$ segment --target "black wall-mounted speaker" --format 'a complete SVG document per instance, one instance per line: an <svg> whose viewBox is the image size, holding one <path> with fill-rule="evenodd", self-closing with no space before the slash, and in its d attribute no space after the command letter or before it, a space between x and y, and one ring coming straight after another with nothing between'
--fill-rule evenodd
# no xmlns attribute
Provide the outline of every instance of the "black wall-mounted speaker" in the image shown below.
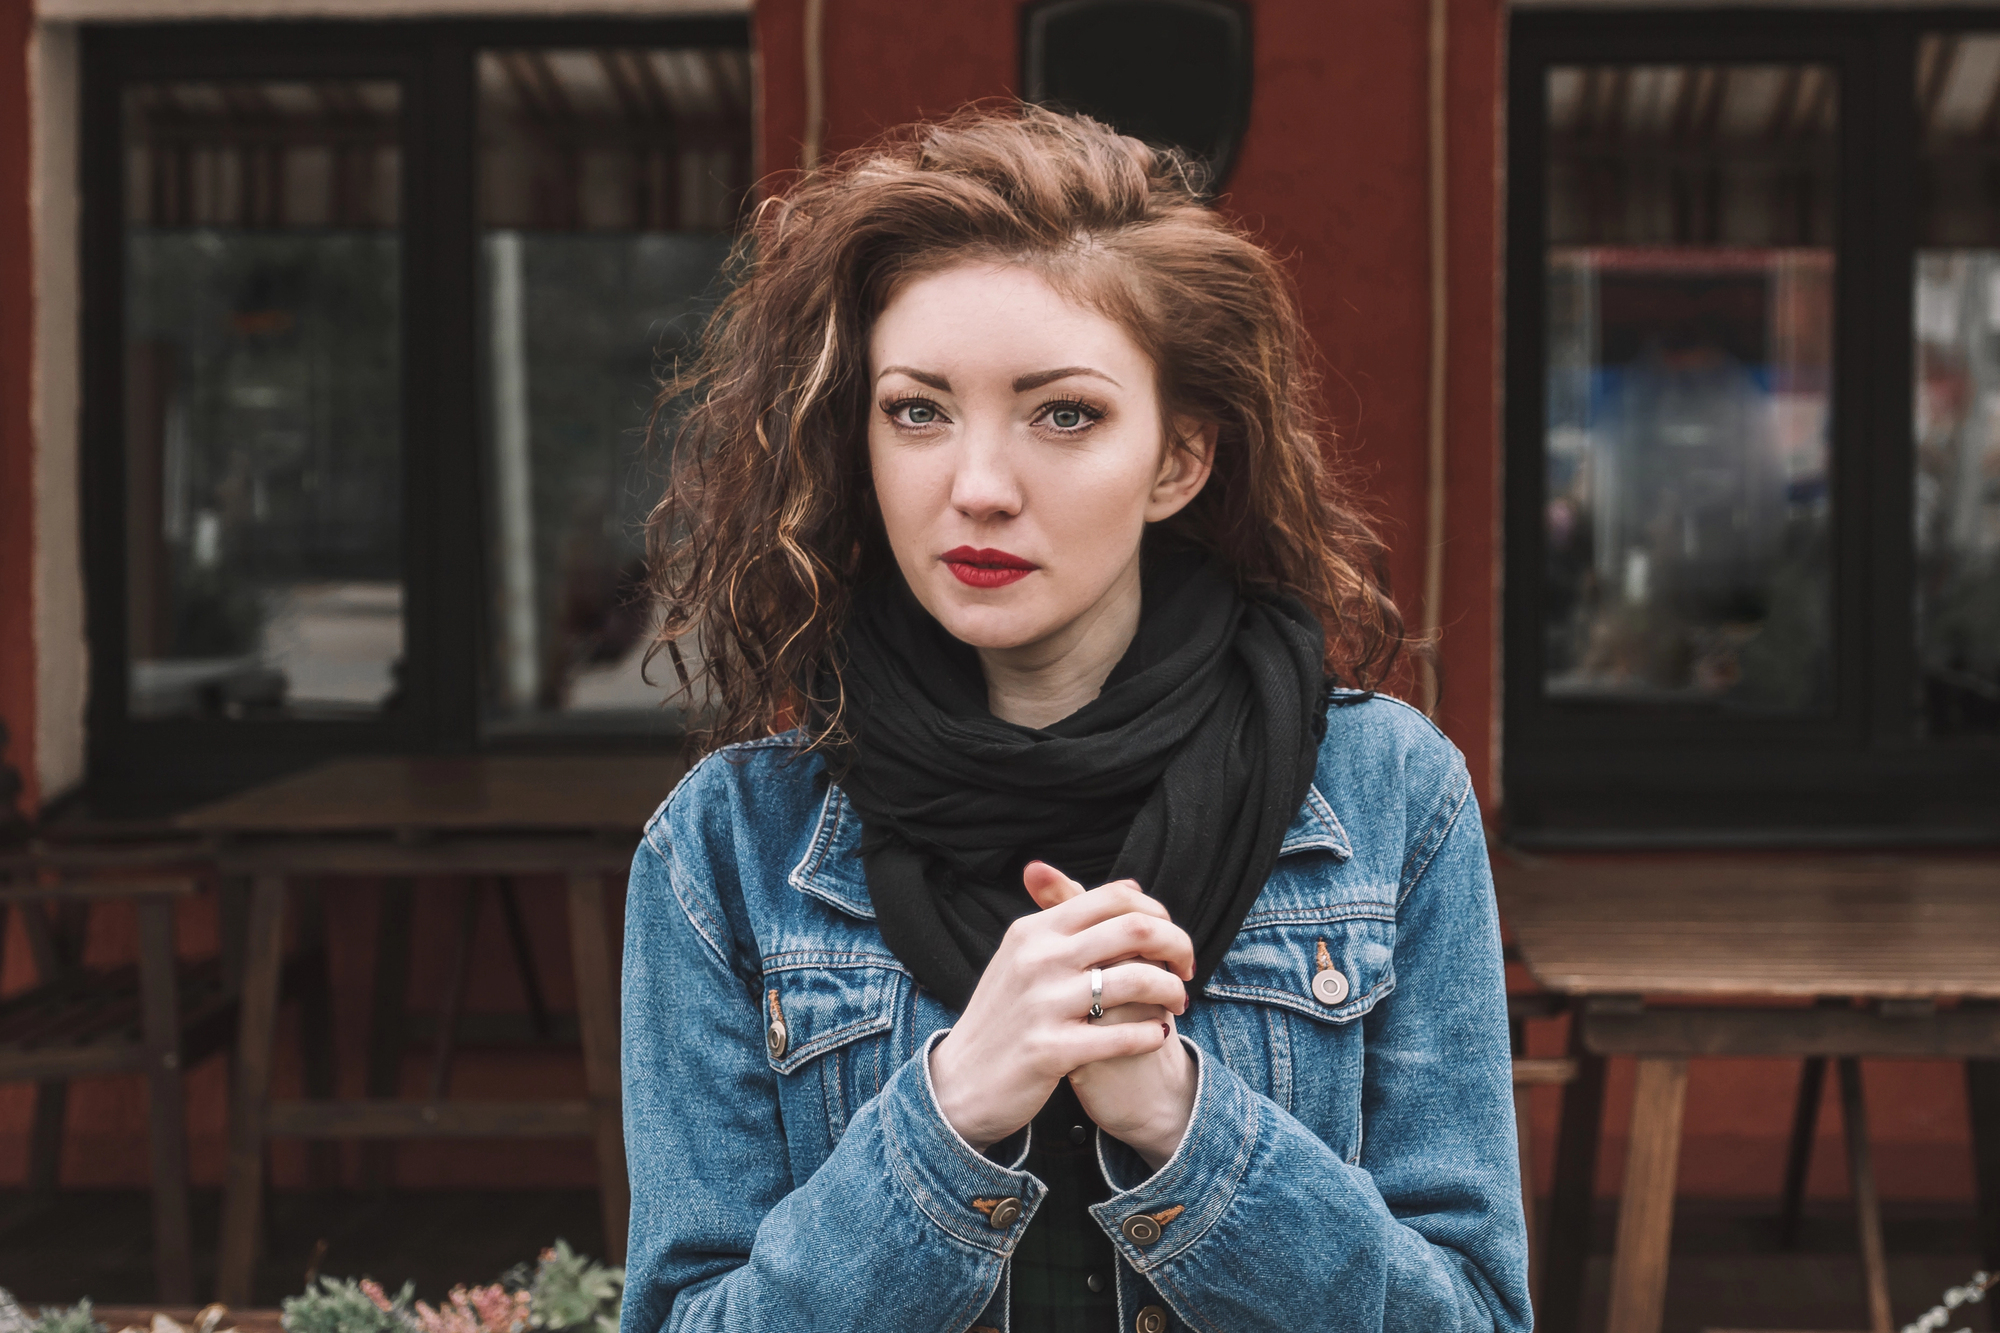
<svg viewBox="0 0 2000 1333"><path fill-rule="evenodd" d="M1148 143L1178 147L1208 164L1211 191L1219 190L1226 180L1249 118L1252 76L1250 20L1247 8L1230 0L1043 0L1023 7L1022 87L1025 100L1085 113Z"/></svg>

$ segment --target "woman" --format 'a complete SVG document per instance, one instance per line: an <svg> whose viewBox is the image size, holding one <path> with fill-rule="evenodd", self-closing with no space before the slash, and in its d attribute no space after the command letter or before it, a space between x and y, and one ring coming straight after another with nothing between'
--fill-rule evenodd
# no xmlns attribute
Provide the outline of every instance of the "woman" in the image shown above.
<svg viewBox="0 0 2000 1333"><path fill-rule="evenodd" d="M687 1329L1074 1330L1527 1329L1500 948L1480 825L1461 758L1414 710L1371 693L1402 641L1367 528L1323 472L1298 313L1276 262L1202 203L1185 164L1086 120L1019 109L972 113L888 138L759 213L737 286L713 325L652 537L666 643L696 633L724 747L699 764L652 820L631 877L624 978L624 1104L633 1196L624 1333Z"/></svg>

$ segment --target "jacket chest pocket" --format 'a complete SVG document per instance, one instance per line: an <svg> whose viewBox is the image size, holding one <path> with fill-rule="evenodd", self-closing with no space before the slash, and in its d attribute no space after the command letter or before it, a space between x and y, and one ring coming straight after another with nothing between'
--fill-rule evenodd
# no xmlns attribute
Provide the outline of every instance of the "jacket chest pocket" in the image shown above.
<svg viewBox="0 0 2000 1333"><path fill-rule="evenodd" d="M1359 1020L1393 991L1395 929L1393 904L1355 903L1314 912L1304 921L1289 914L1249 918L1206 987L1208 1016L1218 1054L1244 1079L1297 1118L1348 1161L1358 1160L1361 1144L1361 1098L1365 1051L1364 1026Z"/></svg>
<svg viewBox="0 0 2000 1333"><path fill-rule="evenodd" d="M901 969L866 956L793 954L765 960L763 999L767 1057L779 1077L780 1100L795 1155L824 1160L859 1106L876 1095L894 1070L891 1031L906 979Z"/></svg>

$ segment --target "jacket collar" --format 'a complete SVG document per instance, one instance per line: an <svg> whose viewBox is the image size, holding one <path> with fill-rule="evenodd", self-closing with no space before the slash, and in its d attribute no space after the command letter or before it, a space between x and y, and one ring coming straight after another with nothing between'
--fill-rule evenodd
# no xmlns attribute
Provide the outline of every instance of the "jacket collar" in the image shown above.
<svg viewBox="0 0 2000 1333"><path fill-rule="evenodd" d="M872 921L877 916L868 892L859 846L862 829L860 818L838 786L829 782L814 832L804 855L788 874L788 881L797 891L818 898L851 917ZM1285 836L1279 851L1280 857L1318 850L1327 851L1343 862L1353 855L1344 827L1315 785L1310 787Z"/></svg>

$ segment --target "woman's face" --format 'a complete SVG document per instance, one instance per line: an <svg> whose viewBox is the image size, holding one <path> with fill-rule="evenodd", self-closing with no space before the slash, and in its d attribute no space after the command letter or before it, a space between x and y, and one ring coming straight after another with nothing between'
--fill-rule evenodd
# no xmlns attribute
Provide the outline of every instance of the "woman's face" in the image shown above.
<svg viewBox="0 0 2000 1333"><path fill-rule="evenodd" d="M1208 475L1214 431L1176 422L1197 449L1168 448L1152 363L1119 324L1064 297L1026 268L976 261L913 280L897 291L876 322L869 345L873 403L867 432L874 485L893 555L917 599L954 637L983 650L1004 652L1076 640L1095 624L1122 625L1126 639L1137 622L1140 540L1146 525L1174 514L1195 496Z"/></svg>

